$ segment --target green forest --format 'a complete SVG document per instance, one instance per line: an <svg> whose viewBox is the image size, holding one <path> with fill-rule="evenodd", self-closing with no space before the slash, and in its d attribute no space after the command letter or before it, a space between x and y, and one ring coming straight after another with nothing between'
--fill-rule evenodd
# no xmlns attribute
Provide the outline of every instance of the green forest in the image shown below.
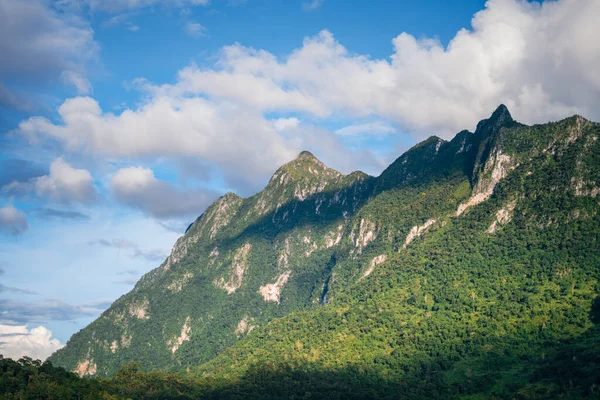
<svg viewBox="0 0 600 400"><path fill-rule="evenodd" d="M218 398L362 399L369 398L434 399L600 399L600 142L600 126L577 116L546 125L525 126L514 121L503 105L488 119L481 122L474 133L463 131L449 142L433 137L404 153L377 178L358 173L344 176L324 166L309 153L280 168L263 191L247 200L228 193L193 223L163 265L142 278L134 290L116 301L100 318L71 338L67 345L45 361L1 359L0 399L173 399Z"/></svg>

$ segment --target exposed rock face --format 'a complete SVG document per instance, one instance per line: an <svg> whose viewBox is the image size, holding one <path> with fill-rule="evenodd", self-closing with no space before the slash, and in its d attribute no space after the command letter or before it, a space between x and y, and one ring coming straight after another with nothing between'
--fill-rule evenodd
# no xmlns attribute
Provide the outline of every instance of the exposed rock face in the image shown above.
<svg viewBox="0 0 600 400"><path fill-rule="evenodd" d="M481 203L489 199L492 195L496 186L500 180L507 176L510 171L514 169L517 165L509 155L503 154L499 149L487 161L477 183L474 188L470 199L465 203L460 204L456 212L456 216L460 216L466 209Z"/></svg>
<svg viewBox="0 0 600 400"><path fill-rule="evenodd" d="M191 247L198 243L201 238L206 239L212 239L225 227L229 224L234 217L243 200L242 198L233 193L228 192L207 209L207 211L193 223L185 234L177 240L172 250L170 255L163 266L163 271L168 271L175 264L179 262L186 257Z"/></svg>
<svg viewBox="0 0 600 400"><path fill-rule="evenodd" d="M210 267L214 265L220 253L218 247L214 247L210 253L209 254L208 258L209 258L207 266Z"/></svg>
<svg viewBox="0 0 600 400"><path fill-rule="evenodd" d="M172 284L167 285L167 289L171 291L174 294L180 292L188 283L193 277L193 273L189 272L185 272L181 277L177 278L174 279L171 283Z"/></svg>
<svg viewBox="0 0 600 400"><path fill-rule="evenodd" d="M329 232L325 237L325 244L326 248L330 248L335 246L339 244L343 236L343 225L339 225L336 231Z"/></svg>
<svg viewBox="0 0 600 400"><path fill-rule="evenodd" d="M413 226L409 232L405 240L405 242L402 248L406 248L415 238L419 237L429 229L436 221L436 219L428 219L423 225L419 226Z"/></svg>
<svg viewBox="0 0 600 400"><path fill-rule="evenodd" d="M76 334L68 345L51 358L52 362L83 374L107 375L116 371L122 361L136 357L141 363L167 369L205 361L218 355L213 345L215 336L223 340L219 352L245 336L256 326L266 327L293 311L312 311L330 302L335 307L349 297L346 291L378 284L396 272L395 267L420 254L408 251L394 254L394 247L407 248L448 221L448 227L437 231L432 246L443 244L447 233L478 226L474 235L497 232L513 218L515 206L509 199L519 199L519 223L541 223L545 228L563 223L560 215L546 215L525 206L537 199L545 174L557 185L553 190L567 192L574 206L564 214L579 221L594 217L600 186L596 165L600 129L596 124L591 131L585 121L571 118L556 124L530 127L513 122L506 108L500 107L489 120L482 121L475 133L462 131L450 143L433 136L402 155L377 178L356 172L345 176L325 166L309 153L303 153L296 159L278 169L264 190L246 199L229 193L220 198L197 219L177 242L162 266L145 275L132 292L121 297L93 325ZM544 159L568 173L557 180L543 169ZM488 200L496 191L499 206L488 214L489 207L468 208ZM522 196L516 190L521 184L525 193L531 181L539 186ZM430 304L431 294L416 293L416 297ZM554 144L555 153L543 152L549 142ZM487 222L485 226L470 223L476 219ZM498 240L492 236L487 236L483 242ZM509 175L510 184L501 185Z"/></svg>
<svg viewBox="0 0 600 400"><path fill-rule="evenodd" d="M569 128L567 142L568 144L573 143L582 136L584 129L590 126L592 123L579 115L576 114L574 124Z"/></svg>
<svg viewBox="0 0 600 400"><path fill-rule="evenodd" d="M318 250L318 244L312 240L310 236L304 236L302 240L303 243L307 245L308 248L306 249L305 254L306 257L310 257L313 252L317 250Z"/></svg>
<svg viewBox="0 0 600 400"><path fill-rule="evenodd" d="M96 375L97 370L97 366L93 358L90 357L91 352L91 348L88 348L87 353L83 361L80 361L77 366L73 372L77 374L81 377L86 376L92 376Z"/></svg>
<svg viewBox="0 0 600 400"><path fill-rule="evenodd" d="M121 345L122 348L126 348L130 346L132 340L132 336L130 335L123 334L121 337L120 341Z"/></svg>
<svg viewBox="0 0 600 400"><path fill-rule="evenodd" d="M370 221L367 219L361 219L358 231L356 234L353 230L351 234L351 239L355 246L356 247L355 252L358 254L362 253L362 251L368 244L370 242L376 238L376 227L375 223Z"/></svg>
<svg viewBox="0 0 600 400"><path fill-rule="evenodd" d="M496 220L491 223L490 227L486 231L486 233L495 233L499 224L504 225L510 222L512 218L512 214L517 203L517 200L513 200L506 205L497 212L496 216Z"/></svg>
<svg viewBox="0 0 600 400"><path fill-rule="evenodd" d="M231 270L229 275L229 279L225 282L224 278L221 278L214 284L226 290L228 294L231 294L241 287L244 275L247 268L248 256L253 244L247 243L237 250L234 255L233 261L231 265Z"/></svg>
<svg viewBox="0 0 600 400"><path fill-rule="evenodd" d="M144 300L138 302L134 302L130 304L128 310L130 315L139 319L149 319L150 317L148 313L149 302L147 298L142 299Z"/></svg>
<svg viewBox="0 0 600 400"><path fill-rule="evenodd" d="M387 257L385 254L383 254L373 258L370 263L369 266L364 272L358 280L362 280L369 276L374 270L376 266L381 264L386 261Z"/></svg>
<svg viewBox="0 0 600 400"><path fill-rule="evenodd" d="M233 193L228 192L216 202L214 206L209 209L205 215L202 222L204 227L208 230L209 239L213 239L221 229L227 226L231 221L235 214L235 213L243 201L243 199Z"/></svg>
<svg viewBox="0 0 600 400"><path fill-rule="evenodd" d="M287 271L279 276L274 283L269 283L259 288L259 292L262 296L265 301L280 303L281 290L288 280L290 276L290 271Z"/></svg>
<svg viewBox="0 0 600 400"><path fill-rule="evenodd" d="M179 238L176 242L173 248L171 253L162 268L167 271L175 264L181 260L187 255L189 247L193 245L198 242L200 235L199 233L189 235L185 235Z"/></svg>
<svg viewBox="0 0 600 400"><path fill-rule="evenodd" d="M93 359L86 359L78 364L77 368L73 371L81 377L86 376L92 376L96 375L97 370L97 366Z"/></svg>
<svg viewBox="0 0 600 400"><path fill-rule="evenodd" d="M246 316L241 320L240 320L236 329L234 332L238 337L245 335L251 332L257 326L255 326L251 324L254 320L255 319L250 317Z"/></svg>
<svg viewBox="0 0 600 400"><path fill-rule="evenodd" d="M278 264L277 262L278 269L286 269L288 266L290 251L290 239L289 237L285 239L284 243L284 247L281 251L278 258Z"/></svg>
<svg viewBox="0 0 600 400"><path fill-rule="evenodd" d="M191 340L189 335L191 330L191 318L188 316L185 321L184 325L182 326L180 335L177 337L167 342L167 345L170 349L173 355L183 343L183 342Z"/></svg>

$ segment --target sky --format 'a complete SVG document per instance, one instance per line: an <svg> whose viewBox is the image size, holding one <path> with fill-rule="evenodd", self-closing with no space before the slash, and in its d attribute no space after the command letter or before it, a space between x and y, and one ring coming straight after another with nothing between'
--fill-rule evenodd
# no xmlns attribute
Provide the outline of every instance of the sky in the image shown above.
<svg viewBox="0 0 600 400"><path fill-rule="evenodd" d="M558 0L550 1L502 0L449 2L445 0L306 0L0 0L0 354L14 358L26 355L43 360L130 289L143 274L160 265L186 226L227 190L247 197L259 191L278 167L306 149L343 174L359 169L375 176L411 146L434 134L447 140L462 129L474 130L478 121L488 116L503 102L518 121L530 124L551 122L576 114L600 121L600 2L596 0Z"/></svg>

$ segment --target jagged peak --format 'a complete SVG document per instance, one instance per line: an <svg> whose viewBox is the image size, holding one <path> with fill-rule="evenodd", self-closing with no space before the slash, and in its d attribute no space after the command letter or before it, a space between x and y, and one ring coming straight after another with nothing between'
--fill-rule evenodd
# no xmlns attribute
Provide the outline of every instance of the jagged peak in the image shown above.
<svg viewBox="0 0 600 400"><path fill-rule="evenodd" d="M307 168L311 166L317 166L324 169L330 169L312 153L309 151L305 150L300 152L296 158L289 162L283 165L282 168L291 168L298 167L302 168L303 167Z"/></svg>
<svg viewBox="0 0 600 400"><path fill-rule="evenodd" d="M275 173L270 180L270 183L277 181L278 182L283 183L282 178L284 175L290 179L293 180L304 178L311 175L325 175L335 177L341 176L342 174L335 170L328 167L309 151L304 150L296 158L280 167Z"/></svg>
<svg viewBox="0 0 600 400"><path fill-rule="evenodd" d="M314 154L307 150L302 150L296 158L297 159L307 158L311 158L316 160L319 161L314 155Z"/></svg>
<svg viewBox="0 0 600 400"><path fill-rule="evenodd" d="M495 119L504 121L508 121L512 122L514 120L513 119L508 109L504 104L500 104L492 114L490 118L490 120L495 120Z"/></svg>
<svg viewBox="0 0 600 400"><path fill-rule="evenodd" d="M209 219L225 207L228 207L232 205L238 205L245 199L232 191L228 191L207 207L205 211L193 222L187 227L184 234L187 234L195 224L201 223L203 220L205 224L207 218Z"/></svg>
<svg viewBox="0 0 600 400"><path fill-rule="evenodd" d="M352 172L347 175L346 176L350 178L361 179L369 178L370 176L370 175L362 171L358 170Z"/></svg>
<svg viewBox="0 0 600 400"><path fill-rule="evenodd" d="M509 125L515 122L510 113L508 109L504 104L500 104L488 119L481 120L477 125L476 133L481 131L487 128L497 129L503 126Z"/></svg>
<svg viewBox="0 0 600 400"><path fill-rule="evenodd" d="M593 122L578 114L576 114L569 118L566 119L568 120L572 120L575 124L579 125L583 125L590 124Z"/></svg>
<svg viewBox="0 0 600 400"><path fill-rule="evenodd" d="M210 213L213 209L218 208L224 204L228 204L234 202L238 202L244 200L244 198L231 191L228 191L216 200L209 206L207 208L204 214Z"/></svg>
<svg viewBox="0 0 600 400"><path fill-rule="evenodd" d="M243 199L244 198L235 193L231 191L229 191L224 194L224 195L220 197L217 201L222 201L220 200L226 201Z"/></svg>
<svg viewBox="0 0 600 400"><path fill-rule="evenodd" d="M422 143L437 142L435 143L442 141L440 142L445 142L447 141L435 135L433 135L429 137Z"/></svg>

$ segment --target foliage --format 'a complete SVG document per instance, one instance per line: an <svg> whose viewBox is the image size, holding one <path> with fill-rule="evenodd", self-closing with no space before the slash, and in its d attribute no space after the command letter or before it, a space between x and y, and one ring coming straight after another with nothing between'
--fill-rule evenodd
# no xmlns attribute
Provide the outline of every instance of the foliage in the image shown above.
<svg viewBox="0 0 600 400"><path fill-rule="evenodd" d="M85 360L97 366L100 386L110 395L137 398L322 398L397 398L399 393L405 398L600 398L598 295L600 291L600 205L598 201L600 182L600 126L577 116L546 125L526 126L514 121L503 105L473 133L463 131L448 143L434 136L402 155L376 179L357 172L344 176L326 167L307 152L278 170L263 191L245 200L229 193L208 209L188 230L164 264L144 277L132 292L119 299L99 319L72 337L67 346L51 357L51 361L72 371ZM266 301L259 289L287 274L277 301Z"/></svg>

